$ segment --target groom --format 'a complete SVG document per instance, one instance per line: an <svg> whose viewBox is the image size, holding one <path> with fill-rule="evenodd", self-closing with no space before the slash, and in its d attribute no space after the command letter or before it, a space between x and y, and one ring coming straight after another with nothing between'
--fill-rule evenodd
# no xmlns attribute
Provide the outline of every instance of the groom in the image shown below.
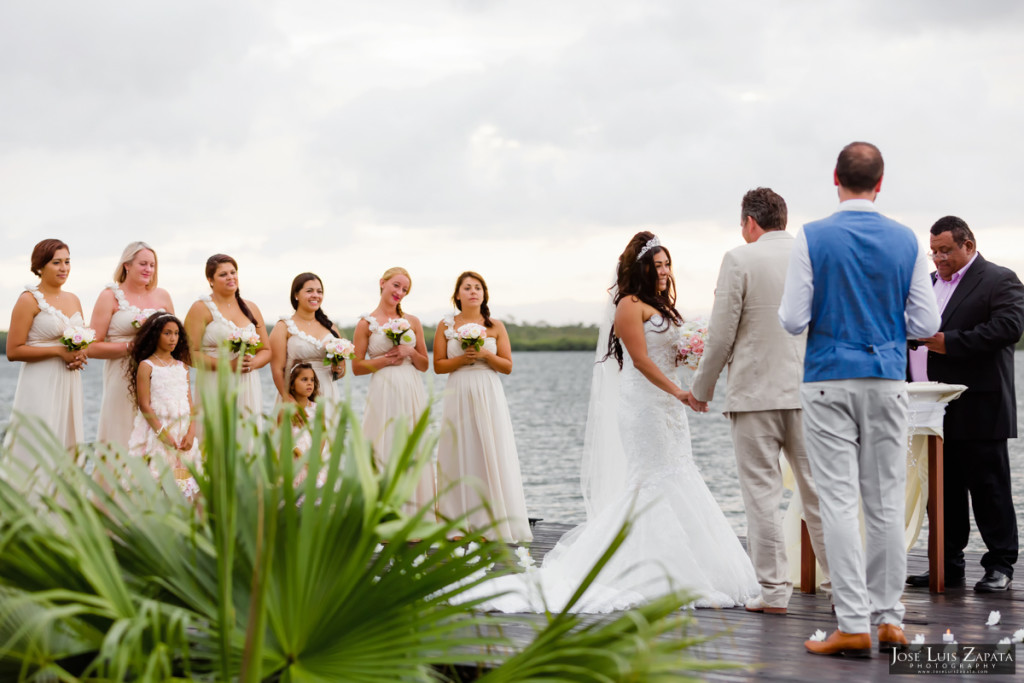
<svg viewBox="0 0 1024 683"><path fill-rule="evenodd" d="M803 365L805 335L791 336L781 328L777 315L794 238L786 232L787 207L783 198L767 187L747 191L741 203L741 234L746 244L726 252L721 265L705 349L691 386L691 408L712 399L716 383L725 366L729 366L725 414L730 418L739 478L748 524L748 547L763 594L745 604L748 611L785 615L792 592L780 507L784 491L779 456L783 451L795 475L813 548L828 580L828 570L816 490L804 445L799 389Z"/></svg>

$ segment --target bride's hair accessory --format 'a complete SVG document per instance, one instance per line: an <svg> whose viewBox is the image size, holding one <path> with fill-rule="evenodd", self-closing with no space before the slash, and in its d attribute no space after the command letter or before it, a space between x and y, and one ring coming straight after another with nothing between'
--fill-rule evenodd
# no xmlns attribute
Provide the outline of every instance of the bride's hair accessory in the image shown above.
<svg viewBox="0 0 1024 683"><path fill-rule="evenodd" d="M638 261L649 251L657 247L661 246L660 240L656 235L649 240L646 243L639 253L636 260Z"/></svg>

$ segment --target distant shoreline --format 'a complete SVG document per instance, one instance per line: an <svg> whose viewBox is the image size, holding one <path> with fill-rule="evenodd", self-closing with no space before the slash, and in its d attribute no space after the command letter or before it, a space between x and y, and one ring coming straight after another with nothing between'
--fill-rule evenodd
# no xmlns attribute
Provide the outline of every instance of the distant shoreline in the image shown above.
<svg viewBox="0 0 1024 683"><path fill-rule="evenodd" d="M542 324L512 323L506 321L505 325L508 332L513 352L522 351L592 351L597 347L598 326L581 324L556 326ZM432 351L432 345L435 332L435 326L424 326L424 333L428 351ZM7 331L0 331L0 355L6 356ZM339 327L342 336L351 339L354 331L354 327Z"/></svg>

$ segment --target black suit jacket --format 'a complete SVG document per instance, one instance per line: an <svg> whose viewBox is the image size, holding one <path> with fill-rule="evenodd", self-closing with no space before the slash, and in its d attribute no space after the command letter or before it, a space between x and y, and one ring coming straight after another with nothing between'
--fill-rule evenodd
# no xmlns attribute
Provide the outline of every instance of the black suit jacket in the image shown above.
<svg viewBox="0 0 1024 683"><path fill-rule="evenodd" d="M1024 333L1024 286L1013 271L989 262L979 255L965 273L942 314L940 331L944 333L946 354L928 353L927 373L929 380L968 386L967 391L947 406L943 432L947 439L1001 439L1017 437L1016 400L1014 382L1014 346Z"/></svg>

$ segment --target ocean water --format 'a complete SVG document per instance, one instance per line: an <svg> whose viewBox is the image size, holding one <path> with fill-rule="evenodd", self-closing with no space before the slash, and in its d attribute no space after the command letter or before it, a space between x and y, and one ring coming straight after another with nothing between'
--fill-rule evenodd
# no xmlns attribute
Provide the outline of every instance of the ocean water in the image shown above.
<svg viewBox="0 0 1024 683"><path fill-rule="evenodd" d="M593 352L521 352L514 355L514 371L502 380L510 408L520 459L529 514L546 520L570 523L582 522L585 517L579 483L579 465L582 452L593 360ZM737 533L746 534L746 522L737 476L728 420L720 413L725 394L725 379L720 382L709 414L696 414L688 410L694 457L712 493ZM102 361L93 360L83 371L84 395L90 398L85 405L86 440L95 439L102 384ZM4 357L0 362L0 433L4 430L9 420L20 364L9 362ZM1010 440L1012 482L1019 526L1024 530L1024 440ZM347 377L338 382L343 394L349 396L356 411L361 414L370 377ZM268 367L260 370L265 408L272 409L276 393ZM443 393L445 378L429 372L425 374L429 394L437 398ZM1019 351L1016 365L1018 386L1024 386L1024 356ZM975 530L969 548L979 550L985 549ZM1018 396L1018 413L1024 417L1024 406ZM927 536L924 531L917 545L924 545Z"/></svg>

